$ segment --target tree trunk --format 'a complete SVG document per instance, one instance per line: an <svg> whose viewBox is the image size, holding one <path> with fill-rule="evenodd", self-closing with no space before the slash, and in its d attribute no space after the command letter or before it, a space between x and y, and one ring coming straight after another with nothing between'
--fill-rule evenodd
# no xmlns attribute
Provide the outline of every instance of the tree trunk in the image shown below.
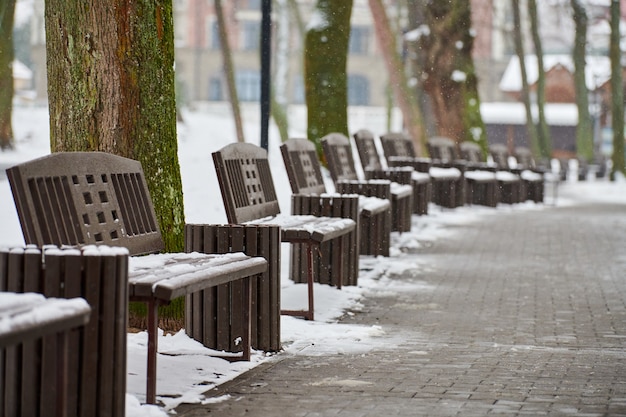
<svg viewBox="0 0 626 417"><path fill-rule="evenodd" d="M574 83L576 94L576 103L578 111L578 124L576 130L576 148L578 157L590 162L593 158L593 128L589 111L589 100L586 82L586 43L588 18L585 9L580 0L571 0L571 6L573 10L573 17L575 25L575 36L573 52L573 59L575 68L574 75ZM599 123L599 119L595 118L595 123Z"/></svg>
<svg viewBox="0 0 626 417"><path fill-rule="evenodd" d="M351 13L353 0L318 0L305 37L305 81L305 88L308 119L307 133L308 139L315 143L319 159L325 164L320 139L328 133L336 132L349 135L347 120L347 76L346 72Z"/></svg>
<svg viewBox="0 0 626 417"><path fill-rule="evenodd" d="M612 0L610 10L611 22L610 49L611 71L611 96L613 139L613 153L612 160L613 164L610 176L610 180L614 181L618 172L626 175L624 149L624 112L622 74L620 44L620 17L621 13L619 0Z"/></svg>
<svg viewBox="0 0 626 417"><path fill-rule="evenodd" d="M15 7L15 0L3 0L3 4L0 8L0 150L12 149L14 145L14 140L12 126L12 104L14 92L13 76L12 71L12 63L14 59L13 36L12 37L14 23Z"/></svg>
<svg viewBox="0 0 626 417"><path fill-rule="evenodd" d="M537 14L537 9L536 0L529 0L527 5L530 19L531 31L537 59L538 75L536 91L538 118L538 124L537 128L540 156L544 159L550 159L552 151L552 144L549 127L546 120L545 111L545 75L543 57L543 51L541 39L539 33L539 22Z"/></svg>
<svg viewBox="0 0 626 417"><path fill-rule="evenodd" d="M177 151L172 1L168 0L109 0L85 1L47 0L45 4L46 39L51 146L52 151L105 151L137 160L142 164L167 251L180 253L184 245L184 212L181 179ZM168 312L169 318L182 318L184 311L183 302L176 302Z"/></svg>
<svg viewBox="0 0 626 417"><path fill-rule="evenodd" d="M214 6L218 24L220 44L223 59L224 73L226 78L229 95L236 131L238 142L245 142L238 96L236 87L235 72L232 62L232 56L228 38L228 32L222 6L221 0L214 0Z"/></svg>
<svg viewBox="0 0 626 417"><path fill-rule="evenodd" d="M429 31L424 31L417 42L418 54L422 61L421 68L424 91L429 95L436 120L438 135L449 137L457 143L470 140L476 142L486 151L487 145L486 130L480 112L480 103L477 86L477 79L472 57L473 37L470 32L471 24L471 13L470 2L463 0L455 0L446 2L429 0L424 14Z"/></svg>
<svg viewBox="0 0 626 417"><path fill-rule="evenodd" d="M382 0L369 0L369 4L379 45L385 61L389 75L392 89L396 102L402 112L404 118L405 126L415 143L415 149L421 153L425 150L424 130L421 112L417 102L411 91L402 60L397 51L396 39L396 35L391 29Z"/></svg>
<svg viewBox="0 0 626 417"><path fill-rule="evenodd" d="M514 21L513 30L513 34L516 54L519 60L522 85L522 89L521 93L526 115L526 123L529 140L529 146L535 155L540 155L540 150L538 140L538 136L533 117L530 99L530 92L526 70L525 55L523 44L519 0L512 0L513 15Z"/></svg>

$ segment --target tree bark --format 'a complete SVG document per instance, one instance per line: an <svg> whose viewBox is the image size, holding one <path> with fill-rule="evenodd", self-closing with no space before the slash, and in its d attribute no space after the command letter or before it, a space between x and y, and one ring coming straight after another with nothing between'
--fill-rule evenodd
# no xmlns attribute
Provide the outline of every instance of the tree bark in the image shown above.
<svg viewBox="0 0 626 417"><path fill-rule="evenodd" d="M403 114L405 125L415 144L415 148L421 155L425 150L425 136L422 116L421 111L415 98L410 89L403 62L397 51L396 36L391 29L386 13L385 8L381 0L369 0L369 4L379 45L382 51L389 75L391 86L396 102Z"/></svg>
<svg viewBox="0 0 626 417"><path fill-rule="evenodd" d="M221 0L214 0L214 5L219 31L219 36L224 68L224 74L226 78L233 117L235 124L237 138L238 142L245 142L238 96L236 87L235 74L230 46L228 38L228 32L222 6Z"/></svg>
<svg viewBox="0 0 626 417"><path fill-rule="evenodd" d="M513 34L516 54L519 60L522 85L522 89L521 94L523 103L525 108L527 132L529 139L529 146L535 155L540 155L540 150L538 140L538 136L532 113L530 98L530 91L526 69L524 46L523 45L520 10L519 0L512 0L513 15L514 21L513 30Z"/></svg>
<svg viewBox="0 0 626 417"><path fill-rule="evenodd" d="M14 91L14 85L12 69L12 64L14 59L13 36L12 36L14 24L15 6L16 0L3 0L3 4L0 8L0 150L12 149L14 146L14 141L12 125L12 106Z"/></svg>
<svg viewBox="0 0 626 417"><path fill-rule="evenodd" d="M624 150L624 112L622 74L620 46L620 17L621 13L619 0L612 0L610 10L610 24L611 28L610 43L611 77L610 83L611 87L612 126L613 130L613 151L612 160L613 164L610 176L610 180L614 181L618 172L626 174Z"/></svg>
<svg viewBox="0 0 626 417"><path fill-rule="evenodd" d="M305 57L304 62L306 103L307 107L307 133L308 139L315 143L319 159L325 164L321 144L321 138L328 133L337 132L349 136L347 120L347 76L346 72L351 13L353 0L318 0L305 37Z"/></svg>
<svg viewBox="0 0 626 417"><path fill-rule="evenodd" d="M573 53L573 59L575 68L574 73L574 83L576 94L576 103L578 111L578 124L576 130L576 149L578 157L588 161L593 160L593 128L589 111L589 102L588 91L586 83L586 46L588 18L584 7L580 0L571 0L571 6L573 10L573 17L575 25L575 35ZM598 117L595 122L599 123Z"/></svg>
<svg viewBox="0 0 626 417"><path fill-rule="evenodd" d="M443 1L429 0L424 14L428 28L417 41L418 58L422 61L421 68L423 73L421 77L424 90L429 95L436 120L437 135L446 136L454 140L457 144L464 141L476 141L485 152L487 145L486 130L480 112L480 100L478 94L478 84L472 57L473 37L470 31L471 25L471 13L470 2L463 0Z"/></svg>
<svg viewBox="0 0 626 417"><path fill-rule="evenodd" d="M552 151L552 144L549 127L545 115L545 74L543 56L543 49L541 39L539 33L539 20L537 14L537 9L536 0L528 0L527 8L529 13L531 28L531 32L535 49L535 53L537 58L538 76L536 89L537 107L538 117L537 126L537 130L540 154L543 159L550 159Z"/></svg>
<svg viewBox="0 0 626 417"><path fill-rule="evenodd" d="M184 245L184 211L181 180L177 148L174 65L174 46L172 0L93 0L83 1L47 0L45 4L46 39L51 146L52 151L104 151L137 160L142 164L165 244L165 251L181 252ZM172 305L164 319L181 318L184 310L182 301Z"/></svg>

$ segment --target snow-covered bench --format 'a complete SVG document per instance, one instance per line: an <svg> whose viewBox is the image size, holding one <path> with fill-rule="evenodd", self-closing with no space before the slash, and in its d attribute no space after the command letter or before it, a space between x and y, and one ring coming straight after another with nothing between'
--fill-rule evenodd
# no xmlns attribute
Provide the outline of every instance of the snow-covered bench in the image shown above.
<svg viewBox="0 0 626 417"><path fill-rule="evenodd" d="M301 214L310 213L314 210L322 215L334 217L348 217L358 222L358 233L354 236L358 239L359 253L349 254L354 260L355 269L354 273L358 275L358 255L389 256L391 225L391 205L390 200L353 194L328 193L322 176L321 167L314 144L306 139L292 138L283 143L280 148L292 191L292 214Z"/></svg>
<svg viewBox="0 0 626 417"><path fill-rule="evenodd" d="M62 416L67 404L68 357L67 340L71 330L83 326L88 322L91 309L85 300L81 298L65 299L49 298L37 293L20 293L0 291L0 381L0 396L3 400L2 415L40 415L38 408L43 400L47 402L45 406L49 411L48 415ZM28 372L15 361L17 355L21 357L21 363L32 370L41 365L40 369L44 369L56 386L52 396L41 392L39 385L33 383ZM33 349L34 343L41 343L45 337L48 341L49 352L55 354L45 355Z"/></svg>
<svg viewBox="0 0 626 417"><path fill-rule="evenodd" d="M85 247L91 245L126 248L130 256L152 254L146 257L132 257L128 278L128 294L124 293L124 301L141 301L147 304L147 321L148 341L146 401L153 404L156 400L156 367L158 332L158 306L168 304L176 298L235 281L243 280L245 299L239 307L246 324L240 337L243 348L241 359L248 360L250 355L250 279L267 270L267 261L262 257L251 257L242 253L224 254L202 254L198 253L158 254L165 247L141 164L133 160L102 152L63 152L53 154L9 168L7 172L26 243L41 246L50 244Z"/></svg>
<svg viewBox="0 0 626 417"><path fill-rule="evenodd" d="M290 215L281 213L271 173L266 149L247 143L233 143L222 148L212 154L228 221L232 224L280 225L282 243L302 244L306 263L306 279L308 294L308 308L301 310L281 310L282 314L300 316L309 320L314 320L314 295L313 290L315 278L323 274L331 279L333 284L341 289L350 258L345 253L358 253L355 240L350 237L356 230L356 221L346 218L321 216L317 213L308 215ZM331 257L314 257L323 242L332 246Z"/></svg>
<svg viewBox="0 0 626 417"><path fill-rule="evenodd" d="M396 167L405 166L411 166L417 171L427 173L430 175L432 183L432 201L437 205L448 208L454 208L465 204L465 191L463 173L458 167L444 166L430 158L418 157L413 142L412 138L403 132L389 132L380 136L381 143L388 165Z"/></svg>
<svg viewBox="0 0 626 417"><path fill-rule="evenodd" d="M373 197L385 198L391 201L392 231L407 232L411 230L411 217L413 210L413 189L411 185L394 182L387 179L365 179L358 176L349 138L335 131L324 136L321 140L324 155L337 192L347 194L351 193Z"/></svg>
<svg viewBox="0 0 626 417"><path fill-rule="evenodd" d="M410 184L413 188L413 214L424 215L428 214L428 205L432 198L432 184L430 175L424 172L420 172L409 166L401 167L383 167L382 159L379 154L376 145L373 133L369 130L365 129L361 129L353 134L359 157L366 179L385 179L402 184Z"/></svg>

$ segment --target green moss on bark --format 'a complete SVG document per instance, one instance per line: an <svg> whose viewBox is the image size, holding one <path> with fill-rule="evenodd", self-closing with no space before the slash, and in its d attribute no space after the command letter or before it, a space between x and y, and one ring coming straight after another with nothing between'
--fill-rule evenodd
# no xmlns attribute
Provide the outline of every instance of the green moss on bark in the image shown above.
<svg viewBox="0 0 626 417"><path fill-rule="evenodd" d="M312 23L307 31L305 41L305 89L308 119L307 132L308 139L315 143L320 160L324 161L320 139L325 135L332 132L337 132L348 135L347 114L347 77L346 72L348 45L350 33L350 20L353 0L336 1L332 0L318 0Z"/></svg>

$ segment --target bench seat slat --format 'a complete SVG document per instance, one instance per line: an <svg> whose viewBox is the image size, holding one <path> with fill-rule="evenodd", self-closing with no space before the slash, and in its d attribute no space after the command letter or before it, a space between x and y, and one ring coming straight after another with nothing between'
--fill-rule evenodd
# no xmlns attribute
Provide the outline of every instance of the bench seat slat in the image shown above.
<svg viewBox="0 0 626 417"><path fill-rule="evenodd" d="M264 272L268 266L264 258L247 256L242 253L219 255L191 253L193 254L177 254L173 256L162 254L131 258L131 268L129 272L129 288L131 298L153 297L165 301L170 301L178 297L225 283Z"/></svg>
<svg viewBox="0 0 626 417"><path fill-rule="evenodd" d="M280 214L274 217L261 219L248 222L246 224L273 224L281 226L281 232L282 240L286 242L307 241L312 240L319 243L327 241L343 235L352 230L356 227L356 223L352 220L347 218L321 217L310 215L284 215Z"/></svg>
<svg viewBox="0 0 626 417"><path fill-rule="evenodd" d="M67 299L45 298L42 294L28 293L18 293L0 292L0 348L39 338L44 336L84 325L88 322L91 309L84 299L80 298Z"/></svg>

